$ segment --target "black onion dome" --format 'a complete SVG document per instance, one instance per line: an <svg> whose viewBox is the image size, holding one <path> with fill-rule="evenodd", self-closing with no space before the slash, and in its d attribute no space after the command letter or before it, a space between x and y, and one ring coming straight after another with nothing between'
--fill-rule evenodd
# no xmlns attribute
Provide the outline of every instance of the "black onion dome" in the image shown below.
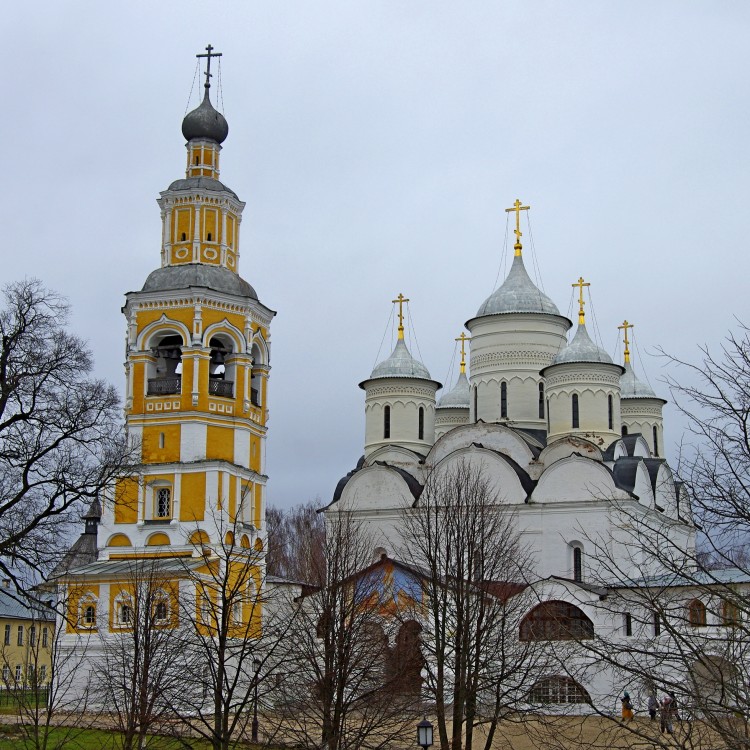
<svg viewBox="0 0 750 750"><path fill-rule="evenodd" d="M220 144L228 137L228 124L224 116L213 107L210 101L207 88L205 95L199 107L188 113L182 121L182 133L186 140L199 139L206 139L213 140Z"/></svg>

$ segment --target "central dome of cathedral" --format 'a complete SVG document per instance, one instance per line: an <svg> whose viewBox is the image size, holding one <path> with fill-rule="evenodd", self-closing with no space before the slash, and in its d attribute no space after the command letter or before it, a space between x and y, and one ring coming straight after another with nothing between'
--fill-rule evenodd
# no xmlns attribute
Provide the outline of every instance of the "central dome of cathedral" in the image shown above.
<svg viewBox="0 0 750 750"><path fill-rule="evenodd" d="M498 314L517 313L541 313L560 316L560 312L551 299L547 296L533 283L528 274L523 263L522 256L518 255L514 257L511 269L503 284L485 300L478 310L476 317Z"/></svg>

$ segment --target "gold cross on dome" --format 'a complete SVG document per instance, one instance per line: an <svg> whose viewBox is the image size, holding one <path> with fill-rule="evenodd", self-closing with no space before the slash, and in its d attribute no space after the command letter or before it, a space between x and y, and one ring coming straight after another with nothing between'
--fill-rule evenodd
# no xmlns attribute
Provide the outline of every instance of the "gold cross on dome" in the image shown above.
<svg viewBox="0 0 750 750"><path fill-rule="evenodd" d="M466 370L465 369L466 362L465 361L465 342L471 340L470 337L466 336L465 332L462 332L460 336L455 339L455 341L461 341L461 352L460 373L464 374Z"/></svg>
<svg viewBox="0 0 750 750"><path fill-rule="evenodd" d="M515 212L516 216L516 227L514 231L516 238L516 242L514 246L514 256L521 256L522 246L520 239L522 235L520 228L520 212L529 210L531 206L523 206L520 200L516 199L513 207L504 209L507 212Z"/></svg>
<svg viewBox="0 0 750 750"><path fill-rule="evenodd" d="M584 302L583 291L584 287L589 287L590 283L584 281L583 277L579 277L579 280L571 285L574 287L579 287L579 325L585 324Z"/></svg>
<svg viewBox="0 0 750 750"><path fill-rule="evenodd" d="M630 324L626 319L621 326L618 326L618 329L624 331L624 360L625 364L630 363L630 355L628 333L628 329L634 328L634 324Z"/></svg>
<svg viewBox="0 0 750 750"><path fill-rule="evenodd" d="M398 303L399 307L398 318L399 316L398 337L399 341L404 339L403 312L403 303L411 301L409 299L404 297L404 296L401 292L396 299L392 300L393 304Z"/></svg>

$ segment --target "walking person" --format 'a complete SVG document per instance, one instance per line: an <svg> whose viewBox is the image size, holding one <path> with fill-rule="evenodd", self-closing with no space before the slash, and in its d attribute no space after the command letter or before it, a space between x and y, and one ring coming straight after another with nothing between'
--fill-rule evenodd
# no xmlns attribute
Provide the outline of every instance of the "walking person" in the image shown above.
<svg viewBox="0 0 750 750"><path fill-rule="evenodd" d="M632 703L628 691L624 691L623 697L621 698L622 708L621 714L623 722L632 721L634 713Z"/></svg>
<svg viewBox="0 0 750 750"><path fill-rule="evenodd" d="M650 694L647 700L647 708L651 722L656 719L658 705L658 700L654 694Z"/></svg>
<svg viewBox="0 0 750 750"><path fill-rule="evenodd" d="M673 728L672 719L673 715L672 700L671 696L664 696L660 705L660 729L661 733L673 734Z"/></svg>

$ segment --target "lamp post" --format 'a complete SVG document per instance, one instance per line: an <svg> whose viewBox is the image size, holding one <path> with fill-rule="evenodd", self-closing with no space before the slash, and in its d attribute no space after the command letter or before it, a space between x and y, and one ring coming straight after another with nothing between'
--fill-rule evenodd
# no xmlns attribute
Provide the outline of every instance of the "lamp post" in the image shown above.
<svg viewBox="0 0 750 750"><path fill-rule="evenodd" d="M261 662L258 658L253 659L254 677L254 693L253 716L251 731L251 739L253 743L258 743L258 730L259 726L257 708L258 710L258 680Z"/></svg>
<svg viewBox="0 0 750 750"><path fill-rule="evenodd" d="M425 750L433 745L433 724L427 720L425 715L423 721L419 722L417 726L417 744Z"/></svg>

